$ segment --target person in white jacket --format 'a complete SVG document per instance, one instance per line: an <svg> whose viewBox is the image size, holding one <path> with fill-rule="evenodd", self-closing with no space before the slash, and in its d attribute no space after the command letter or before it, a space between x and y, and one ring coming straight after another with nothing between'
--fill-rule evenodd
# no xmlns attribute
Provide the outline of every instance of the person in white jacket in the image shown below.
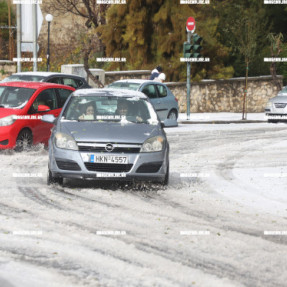
<svg viewBox="0 0 287 287"><path fill-rule="evenodd" d="M150 80L154 80L155 78L159 76L160 72L161 74L162 72L163 71L161 66L157 66L154 70L152 70L150 78Z"/></svg>
<svg viewBox="0 0 287 287"><path fill-rule="evenodd" d="M161 73L158 75L159 76L155 78L154 81L157 81L163 83L165 80L166 79L166 75L163 73Z"/></svg>

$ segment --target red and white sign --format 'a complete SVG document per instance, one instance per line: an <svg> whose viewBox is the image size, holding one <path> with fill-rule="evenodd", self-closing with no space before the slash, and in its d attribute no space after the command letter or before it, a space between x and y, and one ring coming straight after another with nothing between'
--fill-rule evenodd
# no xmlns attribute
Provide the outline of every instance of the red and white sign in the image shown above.
<svg viewBox="0 0 287 287"><path fill-rule="evenodd" d="M195 19L192 17L190 17L187 19L186 26L187 31L191 31L189 32L194 33L196 27L195 24Z"/></svg>

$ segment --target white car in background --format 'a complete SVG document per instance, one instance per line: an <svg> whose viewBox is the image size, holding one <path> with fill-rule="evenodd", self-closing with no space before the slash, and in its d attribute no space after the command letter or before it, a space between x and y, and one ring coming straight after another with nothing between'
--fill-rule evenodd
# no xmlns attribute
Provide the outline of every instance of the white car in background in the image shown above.
<svg viewBox="0 0 287 287"><path fill-rule="evenodd" d="M265 108L265 112L268 122L272 122L287 121L287 86L285 86L277 95L276 97L270 99L267 104Z"/></svg>

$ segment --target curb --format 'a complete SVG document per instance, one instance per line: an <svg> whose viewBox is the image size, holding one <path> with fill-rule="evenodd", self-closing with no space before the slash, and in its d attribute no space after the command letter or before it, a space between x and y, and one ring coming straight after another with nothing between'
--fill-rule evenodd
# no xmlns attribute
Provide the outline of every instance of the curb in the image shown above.
<svg viewBox="0 0 287 287"><path fill-rule="evenodd" d="M215 120L217 121L178 121L178 124L237 124L254 123L267 123L267 121L255 120L245 120L227 121L221 121Z"/></svg>

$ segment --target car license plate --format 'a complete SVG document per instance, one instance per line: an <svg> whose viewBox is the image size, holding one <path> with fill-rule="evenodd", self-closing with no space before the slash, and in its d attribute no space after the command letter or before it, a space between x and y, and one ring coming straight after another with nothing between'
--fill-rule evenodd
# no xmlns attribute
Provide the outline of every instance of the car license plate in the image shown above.
<svg viewBox="0 0 287 287"><path fill-rule="evenodd" d="M101 163L118 164L127 164L128 162L128 157L126 156L110 156L104 155L106 156L98 155L91 155L90 158L90 162L93 163Z"/></svg>

